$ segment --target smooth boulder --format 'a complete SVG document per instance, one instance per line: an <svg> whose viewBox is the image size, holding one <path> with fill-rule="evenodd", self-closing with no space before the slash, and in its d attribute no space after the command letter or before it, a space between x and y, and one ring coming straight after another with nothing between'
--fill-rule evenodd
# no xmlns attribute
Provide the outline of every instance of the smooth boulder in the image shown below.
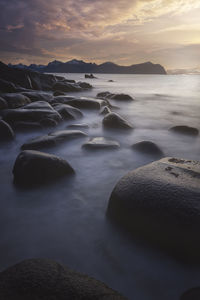
<svg viewBox="0 0 200 300"><path fill-rule="evenodd" d="M27 97L33 102L41 101L52 102L54 98L50 93L39 92L33 91L25 91L27 92L22 92L23 95Z"/></svg>
<svg viewBox="0 0 200 300"><path fill-rule="evenodd" d="M5 80L1 78L0 79L0 92L3 93L12 93L16 92L17 89L15 85L11 82Z"/></svg>
<svg viewBox="0 0 200 300"><path fill-rule="evenodd" d="M15 162L13 170L14 180L15 183L21 185L33 185L37 184L46 183L56 180L56 179L64 176L73 174L74 172L73 168L69 164L68 162L61 158L54 155L32 150L27 150L21 152L18 156Z"/></svg>
<svg viewBox="0 0 200 300"><path fill-rule="evenodd" d="M84 274L74 271L65 266L53 261L49 259L28 259L8 268L0 273L0 298L3 300L47 300L124 300L127 299L101 282Z"/></svg>
<svg viewBox="0 0 200 300"><path fill-rule="evenodd" d="M96 99L90 98L82 97L78 99L70 99L66 102L67 104L80 109L91 109L100 110L102 106L108 105L107 104L107 102L103 100Z"/></svg>
<svg viewBox="0 0 200 300"><path fill-rule="evenodd" d="M86 138L87 136L88 135L83 132L78 130L62 130L54 132L53 132L47 135L40 136L32 139L30 140L26 143L22 145L21 149L24 150L31 149L29 150L36 149L47 148L55 146L61 143L70 141L74 139L82 138Z"/></svg>
<svg viewBox="0 0 200 300"><path fill-rule="evenodd" d="M132 101L134 100L130 95L121 93L122 94L115 94L108 92L101 92L97 94L97 98L108 99L119 101Z"/></svg>
<svg viewBox="0 0 200 300"><path fill-rule="evenodd" d="M12 109L19 108L27 104L31 103L31 101L28 97L23 95L24 94L16 93L12 93L8 94L2 94L2 98L7 102L8 108Z"/></svg>
<svg viewBox="0 0 200 300"><path fill-rule="evenodd" d="M160 160L139 168L128 173L123 178L119 180L111 194L107 210L107 214L110 219L124 227L131 232L133 236L142 237L153 244L161 246L164 250L168 250L180 258L182 254L191 259L196 257L200 258L200 237L199 237L200 223L200 162L196 161L173 158L165 158Z"/></svg>
<svg viewBox="0 0 200 300"><path fill-rule="evenodd" d="M120 145L118 142L108 138L100 137L94 137L96 138L91 138L87 143L83 144L82 148L89 150L102 150L117 149L121 146Z"/></svg>
<svg viewBox="0 0 200 300"><path fill-rule="evenodd" d="M142 153L151 155L156 156L161 156L159 157L163 156L163 151L154 143L150 141L142 141L137 143L136 143L132 145L132 149Z"/></svg>
<svg viewBox="0 0 200 300"><path fill-rule="evenodd" d="M108 115L106 114L111 113L111 111L109 107L108 106L104 106L104 108L103 106L100 112L100 115Z"/></svg>
<svg viewBox="0 0 200 300"><path fill-rule="evenodd" d="M81 91L81 87L77 84L76 83L72 83L60 81L58 82L57 82L53 85L52 89L55 91L68 92L76 92Z"/></svg>
<svg viewBox="0 0 200 300"><path fill-rule="evenodd" d="M177 133L184 134L192 136L196 136L199 135L199 130L196 128L183 125L179 125L181 126L175 126L171 128L170 127L170 131Z"/></svg>
<svg viewBox="0 0 200 300"><path fill-rule="evenodd" d="M78 124L71 124L66 127L69 129L89 129L89 125L84 123L80 124L82 123Z"/></svg>
<svg viewBox="0 0 200 300"><path fill-rule="evenodd" d="M8 104L7 104L6 100L4 100L1 96L0 98L0 110L8 108Z"/></svg>
<svg viewBox="0 0 200 300"><path fill-rule="evenodd" d="M62 116L62 118L66 120L71 119L77 119L83 117L83 113L78 109L79 108L73 107L67 104L62 104L62 103L60 104L54 104L54 106L53 106L56 111Z"/></svg>
<svg viewBox="0 0 200 300"><path fill-rule="evenodd" d="M0 141L10 140L14 138L14 134L13 130L9 124L2 120L0 120Z"/></svg>
<svg viewBox="0 0 200 300"><path fill-rule="evenodd" d="M22 108L27 109L39 109L50 110L54 110L53 108L48 102L44 101L36 101L38 102L34 102L27 105Z"/></svg>
<svg viewBox="0 0 200 300"><path fill-rule="evenodd" d="M108 113L104 118L102 122L103 122L103 124L104 128L111 129L133 129L133 126L127 121L118 114L111 112L112 113Z"/></svg>

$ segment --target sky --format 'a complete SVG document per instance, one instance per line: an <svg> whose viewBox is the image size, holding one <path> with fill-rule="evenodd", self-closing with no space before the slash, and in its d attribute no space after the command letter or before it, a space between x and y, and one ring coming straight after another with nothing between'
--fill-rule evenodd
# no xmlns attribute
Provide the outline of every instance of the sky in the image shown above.
<svg viewBox="0 0 200 300"><path fill-rule="evenodd" d="M108 61L123 65L128 65L150 61L161 64L167 69L179 69L200 68L200 0L0 0L0 60L6 63L21 63L28 64L32 63L45 64L53 60L68 61L75 58L90 62L102 63Z"/></svg>

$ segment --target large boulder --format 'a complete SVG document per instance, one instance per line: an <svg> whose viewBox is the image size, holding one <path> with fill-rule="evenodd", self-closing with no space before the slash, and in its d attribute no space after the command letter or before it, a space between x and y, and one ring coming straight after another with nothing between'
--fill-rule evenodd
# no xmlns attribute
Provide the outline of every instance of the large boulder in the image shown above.
<svg viewBox="0 0 200 300"><path fill-rule="evenodd" d="M105 128L112 129L133 129L133 126L127 121L118 114L111 112L106 115L103 120L103 125Z"/></svg>
<svg viewBox="0 0 200 300"><path fill-rule="evenodd" d="M170 127L170 131L177 133L184 134L192 136L197 136L199 134L199 130L196 128L183 125L179 125L181 126L175 126L171 128Z"/></svg>
<svg viewBox="0 0 200 300"><path fill-rule="evenodd" d="M31 101L28 97L23 95L24 94L18 93L12 93L8 94L2 94L2 98L7 102L8 108L12 109L21 107L27 104L31 103Z"/></svg>
<svg viewBox="0 0 200 300"><path fill-rule="evenodd" d="M180 300L199 300L200 298L200 287L195 287L197 288L193 288L187 291L181 296Z"/></svg>
<svg viewBox="0 0 200 300"><path fill-rule="evenodd" d="M76 92L81 91L81 87L77 84L76 83L72 83L60 81L58 82L57 82L53 85L52 89L55 91L68 92Z"/></svg>
<svg viewBox="0 0 200 300"><path fill-rule="evenodd" d="M56 104L53 106L56 111L61 115L63 119L77 119L83 117L83 115L81 111L79 109L66 104Z"/></svg>
<svg viewBox="0 0 200 300"><path fill-rule="evenodd" d="M54 110L53 108L48 102L44 101L36 101L38 102L34 102L27 105L22 108L27 109L36 109L43 110L41 109L46 110Z"/></svg>
<svg viewBox="0 0 200 300"><path fill-rule="evenodd" d="M85 123L81 123L79 124L71 124L66 127L69 129L89 129L89 125Z"/></svg>
<svg viewBox="0 0 200 300"><path fill-rule="evenodd" d="M91 138L87 143L83 144L83 146L82 147L89 150L104 150L117 149L121 146L120 145L118 142L108 138L100 137L94 137L96 138Z"/></svg>
<svg viewBox="0 0 200 300"><path fill-rule="evenodd" d="M0 98L0 110L8 108L8 104L7 104L6 100L4 100L1 96Z"/></svg>
<svg viewBox="0 0 200 300"><path fill-rule="evenodd" d="M40 123L36 122L17 122L13 124L13 129L16 131L24 132L31 131L38 131L42 129L42 125Z"/></svg>
<svg viewBox="0 0 200 300"><path fill-rule="evenodd" d="M168 250L173 254L177 254L180 258L182 254L190 258L200 257L200 237L199 237L200 223L200 162L173 158L165 158L130 172L123 177L116 185L110 197L107 211L107 215L114 221L123 226L135 236L143 237L147 240L163 247L163 249Z"/></svg>
<svg viewBox="0 0 200 300"><path fill-rule="evenodd" d="M37 151L27 150L21 152L18 156L15 162L13 170L14 182L21 185L32 185L44 183L48 183L50 181L56 180L56 179L64 176L73 174L74 172L73 168L68 164L68 162L54 155L41 152Z"/></svg>
<svg viewBox="0 0 200 300"><path fill-rule="evenodd" d="M17 90L15 85L11 82L1 79L0 80L0 92L3 93L12 93L17 91L15 90Z"/></svg>
<svg viewBox="0 0 200 300"><path fill-rule="evenodd" d="M106 99L110 99L118 101L132 101L134 100L130 95L121 93L122 94L115 94L108 92L101 92L97 94L97 98Z"/></svg>
<svg viewBox="0 0 200 300"><path fill-rule="evenodd" d="M71 270L67 267L51 260L47 259L28 259L1 272L0 277L0 298L3 300L47 300L118 300L124 300L127 299L101 282L84 274L79 273Z"/></svg>
<svg viewBox="0 0 200 300"><path fill-rule="evenodd" d="M30 149L38 149L52 147L57 145L61 143L70 141L74 139L82 138L86 138L87 136L88 135L83 132L78 130L62 130L54 132L53 132L47 135L37 137L30 140L26 143L22 145L21 149L23 150Z"/></svg>
<svg viewBox="0 0 200 300"><path fill-rule="evenodd" d="M111 111L109 107L107 106L106 106L102 107L102 109L100 111L100 115L108 115L106 114L111 113Z"/></svg>
<svg viewBox="0 0 200 300"><path fill-rule="evenodd" d="M40 92L32 91L25 91L27 92L22 92L22 94L29 98L32 102L39 101L43 101L50 102L51 104L52 100L53 102L54 96L49 93Z"/></svg>
<svg viewBox="0 0 200 300"><path fill-rule="evenodd" d="M77 83L82 89L87 90L92 88L92 85L88 84L90 83L83 82L79 82Z"/></svg>
<svg viewBox="0 0 200 300"><path fill-rule="evenodd" d="M132 149L142 153L151 155L159 157L163 156L163 151L154 143L150 141L142 141L137 143L136 143L132 145Z"/></svg>
<svg viewBox="0 0 200 300"><path fill-rule="evenodd" d="M9 140L14 138L14 134L13 130L9 124L2 120L0 120L0 141L2 141Z"/></svg>
<svg viewBox="0 0 200 300"><path fill-rule="evenodd" d="M100 110L102 106L108 105L106 104L108 103L104 100L100 100L91 98L82 97L78 99L72 99L66 100L66 102L67 104L80 109L93 109Z"/></svg>

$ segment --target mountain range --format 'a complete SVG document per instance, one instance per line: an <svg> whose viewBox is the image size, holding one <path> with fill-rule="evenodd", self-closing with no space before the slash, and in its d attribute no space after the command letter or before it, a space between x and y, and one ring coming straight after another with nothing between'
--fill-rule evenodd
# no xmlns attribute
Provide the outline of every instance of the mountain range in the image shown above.
<svg viewBox="0 0 200 300"><path fill-rule="evenodd" d="M19 64L15 65L9 64L11 67L27 69L35 71L50 73L94 73L127 74L167 74L165 68L159 64L154 64L150 62L140 63L142 64L136 64L129 66L121 66L111 62L107 62L100 64L93 63L89 63L79 60L73 59L73 60L66 62L57 61L57 60L51 62L46 65L40 65L32 64L28 66L27 65Z"/></svg>

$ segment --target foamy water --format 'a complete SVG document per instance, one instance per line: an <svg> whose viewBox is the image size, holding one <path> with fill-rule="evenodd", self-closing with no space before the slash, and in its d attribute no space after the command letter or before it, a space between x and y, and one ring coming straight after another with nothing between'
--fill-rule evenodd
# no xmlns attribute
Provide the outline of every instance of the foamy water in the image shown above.
<svg viewBox="0 0 200 300"><path fill-rule="evenodd" d="M98 92L107 91L118 93L126 93L135 98L134 102L111 102L120 108L117 112L123 116L133 124L135 130L125 133L102 130L102 118L97 111L83 111L84 118L76 121L63 123L59 128L65 128L68 124L77 123L87 123L91 128L83 130L91 137L103 136L118 140L121 146L117 151L88 152L80 147L86 140L82 139L63 144L48 151L64 158L73 166L77 175L71 179L64 179L52 185L33 189L19 189L14 186L12 180L12 168L16 157L20 150L20 146L31 137L36 136L44 132L18 134L14 142L6 145L1 145L0 154L0 176L1 180L0 223L1 234L0 245L1 252L0 261L0 269L4 268L26 258L37 257L48 257L61 262L76 270L87 273L103 281L113 288L121 292L130 299L149 300L175 300L188 288L199 285L200 269L183 264L149 247L140 245L109 224L105 217L106 210L110 194L117 181L127 172L152 161L152 158L133 151L130 146L141 140L150 140L156 143L164 152L166 156L174 156L183 158L200 160L200 138L194 138L182 135L178 135L168 131L171 126L178 125L187 125L200 128L200 76L119 75L97 74L98 79L84 79L83 74L65 74L66 78L89 82L95 87L90 91L70 95L95 97ZM113 83L107 81L113 79Z"/></svg>

